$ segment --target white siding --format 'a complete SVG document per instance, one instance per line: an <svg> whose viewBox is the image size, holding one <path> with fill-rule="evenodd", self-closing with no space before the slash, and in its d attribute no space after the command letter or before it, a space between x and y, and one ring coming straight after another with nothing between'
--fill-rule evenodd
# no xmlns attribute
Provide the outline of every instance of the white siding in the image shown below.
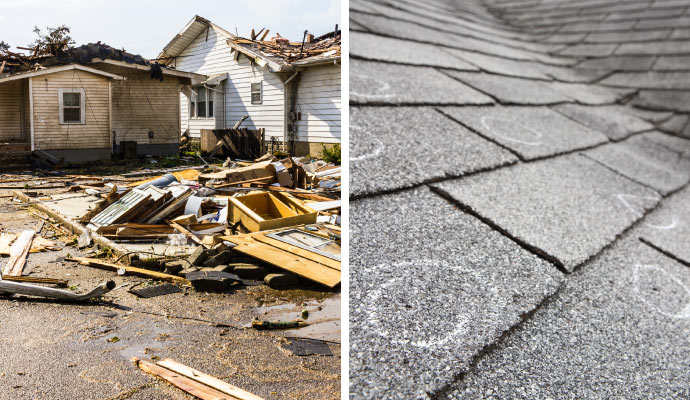
<svg viewBox="0 0 690 400"><path fill-rule="evenodd" d="M151 79L149 72L130 68L105 64L97 64L99 69L126 77L125 81L112 81L111 101L112 119L111 129L115 132L116 140L118 144L122 141L135 141L139 144L160 144L179 143L180 138L179 121L179 109L178 94L181 86L178 78L173 76L165 75L163 82L156 79ZM149 138L149 131L154 131L154 139Z"/></svg>
<svg viewBox="0 0 690 400"><path fill-rule="evenodd" d="M242 55L236 62L226 41L228 36L209 27L208 33L204 30L178 58L174 64L178 70L209 75L225 73L229 73L230 78L225 83L225 113L215 112L215 119L189 119L189 105L187 97L181 94L181 110L182 130L189 129L192 136L198 136L201 129L232 127L238 119L247 114L250 118L243 123L244 128L266 128L266 136L278 136L282 141L284 133L284 109L283 86L278 77L266 68L251 64L247 58ZM263 79L263 104L251 105L250 84ZM217 111L223 106L223 100L217 92L214 100ZM217 89L224 88L220 84Z"/></svg>
<svg viewBox="0 0 690 400"><path fill-rule="evenodd" d="M295 111L301 114L301 120L296 121L298 136L297 141L333 143L339 143L341 139L341 71L340 65L328 65L311 67L302 72L298 85L298 93Z"/></svg>
<svg viewBox="0 0 690 400"><path fill-rule="evenodd" d="M36 149L70 149L111 148L109 125L110 111L110 104L108 79L103 76L77 70L71 70L33 77L34 133ZM83 89L85 93L85 124L59 124L59 89Z"/></svg>

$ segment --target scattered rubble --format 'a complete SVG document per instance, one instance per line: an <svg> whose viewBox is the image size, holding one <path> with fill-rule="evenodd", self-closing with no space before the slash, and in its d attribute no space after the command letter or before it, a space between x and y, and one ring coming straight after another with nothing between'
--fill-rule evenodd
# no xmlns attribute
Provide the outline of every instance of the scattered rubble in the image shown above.
<svg viewBox="0 0 690 400"><path fill-rule="evenodd" d="M75 236L73 244L80 249L95 248L93 257L70 257L66 259L97 268L112 270L121 275L131 275L169 282L174 285L190 285L200 292L223 292L238 287L265 284L277 291L307 285L322 285L323 290L331 290L340 284L340 167L317 159L273 156L269 153L253 161L231 160L225 166L213 165L203 169L182 169L152 171L146 176L134 173L119 177L71 176L32 179L33 186L39 189L47 182L63 189L44 196L27 197L21 190L14 191L15 195L46 215L47 223L60 222ZM10 253L13 261L5 267L5 275L21 276L21 268L28 252L54 248L55 244L28 231L19 236L7 234L0 235L0 253Z"/></svg>

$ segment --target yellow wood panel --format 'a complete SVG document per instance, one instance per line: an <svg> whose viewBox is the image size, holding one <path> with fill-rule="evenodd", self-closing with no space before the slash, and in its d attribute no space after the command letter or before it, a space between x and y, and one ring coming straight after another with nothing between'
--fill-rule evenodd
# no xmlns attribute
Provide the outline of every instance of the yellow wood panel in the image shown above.
<svg viewBox="0 0 690 400"><path fill-rule="evenodd" d="M232 236L226 236L222 238L238 245L232 249L264 261L279 268L286 270L329 287L333 287L340 283L341 279L340 271L310 260L295 254L290 253L264 243L256 242L251 239Z"/></svg>
<svg viewBox="0 0 690 400"><path fill-rule="evenodd" d="M262 235L254 235L250 238L260 242L261 242L298 255L309 260L323 264L335 270L341 271L341 263L338 261L316 253L314 253L278 240Z"/></svg>

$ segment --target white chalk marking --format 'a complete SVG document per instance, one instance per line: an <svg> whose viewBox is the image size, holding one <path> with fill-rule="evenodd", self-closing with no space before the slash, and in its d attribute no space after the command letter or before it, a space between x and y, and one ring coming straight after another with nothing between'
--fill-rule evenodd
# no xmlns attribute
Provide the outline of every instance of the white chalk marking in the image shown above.
<svg viewBox="0 0 690 400"><path fill-rule="evenodd" d="M439 347L456 340L457 338L466 333L469 321L466 317L456 317L457 319L453 321L448 321L448 326L453 326L452 330L444 332L436 332L432 333L425 339L412 340L404 337L408 332L404 330L401 332L399 327L386 325L389 321L390 317L386 316L380 316L380 305L389 289L409 278L409 267L417 268L420 265L426 265L433 269L443 268L451 270L450 272L457 272L461 268L454 266L447 266L436 261L426 260L421 260L414 262L404 262L395 264L395 270L401 274L389 280L373 289L368 299L367 303L369 304L368 311L372 316L368 321L373 327L375 332L380 336L385 338L393 344L400 345L410 345L421 348L426 348ZM419 314L417 318L422 319L426 318L424 310L417 310ZM385 263L374 267L376 269L389 267Z"/></svg>
<svg viewBox="0 0 690 400"><path fill-rule="evenodd" d="M661 268L654 265L643 265L637 264L633 274L633 280L634 288L637 293L640 300L660 314L670 318L679 319L686 319L690 318L690 302L679 312L675 314L669 313L660 309L646 299L640 291L639 284L640 273L641 269L652 270L660 272L668 276L672 280L685 290L685 291L690 299L690 289L679 279L671 273Z"/></svg>
<svg viewBox="0 0 690 400"><path fill-rule="evenodd" d="M632 213L638 215L642 215L644 211L635 210L627 199L645 199L657 201L658 198L650 196L642 196L626 194L616 194L615 197L621 201Z"/></svg>
<svg viewBox="0 0 690 400"><path fill-rule="evenodd" d="M378 137L369 134L369 138L373 140L372 141L374 145L374 150L370 152L360 155L354 157L350 156L350 162L355 162L377 157L380 155L384 147L383 143L381 141ZM357 125L350 125L351 135L351 140L353 142L357 140L352 133L355 131L362 132L364 129Z"/></svg>
<svg viewBox="0 0 690 400"><path fill-rule="evenodd" d="M366 100L386 100L391 98L395 95L386 92L390 92L391 87L389 84L383 81L374 79L370 77L359 74L351 74L350 78L354 80L358 79L370 82L368 85L364 85L368 88L381 94L360 93L350 89L350 97L356 96L362 98Z"/></svg>
<svg viewBox="0 0 690 400"><path fill-rule="evenodd" d="M659 225L647 223L645 221L644 225L651 228L661 230L670 230L675 228L678 226L678 222L675 216L672 216L672 222L667 225Z"/></svg>
<svg viewBox="0 0 690 400"><path fill-rule="evenodd" d="M542 145L542 141L543 133L518 122L506 119L487 116L483 116L481 119L481 124L490 132L494 135L506 140L517 143L530 146L538 146ZM516 131L528 131L535 137L530 141L519 139L499 132L495 127L490 126L489 121L492 121L493 123L500 122L506 123L510 126L514 127Z"/></svg>

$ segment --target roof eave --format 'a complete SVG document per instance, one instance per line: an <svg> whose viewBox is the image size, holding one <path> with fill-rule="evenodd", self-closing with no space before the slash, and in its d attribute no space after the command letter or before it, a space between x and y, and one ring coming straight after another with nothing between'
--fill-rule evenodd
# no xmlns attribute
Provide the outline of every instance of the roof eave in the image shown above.
<svg viewBox="0 0 690 400"><path fill-rule="evenodd" d="M29 72L20 73L0 78L0 83L4 83L10 81L60 72L72 70L78 70L91 73L115 80L126 80L126 77L122 76L79 64L68 64L66 65L49 67L41 70Z"/></svg>
<svg viewBox="0 0 690 400"><path fill-rule="evenodd" d="M290 65L294 67L305 67L322 65L329 64L334 64L338 65L337 62L341 60L341 55L336 57L331 57L324 59L314 60L298 61L294 62Z"/></svg>
<svg viewBox="0 0 690 400"><path fill-rule="evenodd" d="M211 27L215 30L221 31L224 34L231 37L236 37L232 33L215 24L209 20L196 15L185 26L163 49L158 55L157 59L172 58L179 56L200 33L190 33L190 30L195 23L200 23L207 27ZM182 51L175 51L171 49L175 46L183 39L191 39L189 44L186 45ZM161 63L166 63L166 61L161 61Z"/></svg>
<svg viewBox="0 0 690 400"><path fill-rule="evenodd" d="M162 73L168 75L188 78L195 82L199 82L204 81L208 79L207 75L183 71L177 70L172 70L164 68L161 68ZM138 64L134 64L116 60L106 59L93 58L90 63L101 63L135 69L145 71L150 71L150 66L147 66Z"/></svg>
<svg viewBox="0 0 690 400"><path fill-rule="evenodd" d="M235 51L244 55L254 61L258 64L262 66L268 66L270 71L275 73L288 71L292 69L290 65L281 64L271 60L264 56L242 46L236 44L231 40L227 40L228 45Z"/></svg>

